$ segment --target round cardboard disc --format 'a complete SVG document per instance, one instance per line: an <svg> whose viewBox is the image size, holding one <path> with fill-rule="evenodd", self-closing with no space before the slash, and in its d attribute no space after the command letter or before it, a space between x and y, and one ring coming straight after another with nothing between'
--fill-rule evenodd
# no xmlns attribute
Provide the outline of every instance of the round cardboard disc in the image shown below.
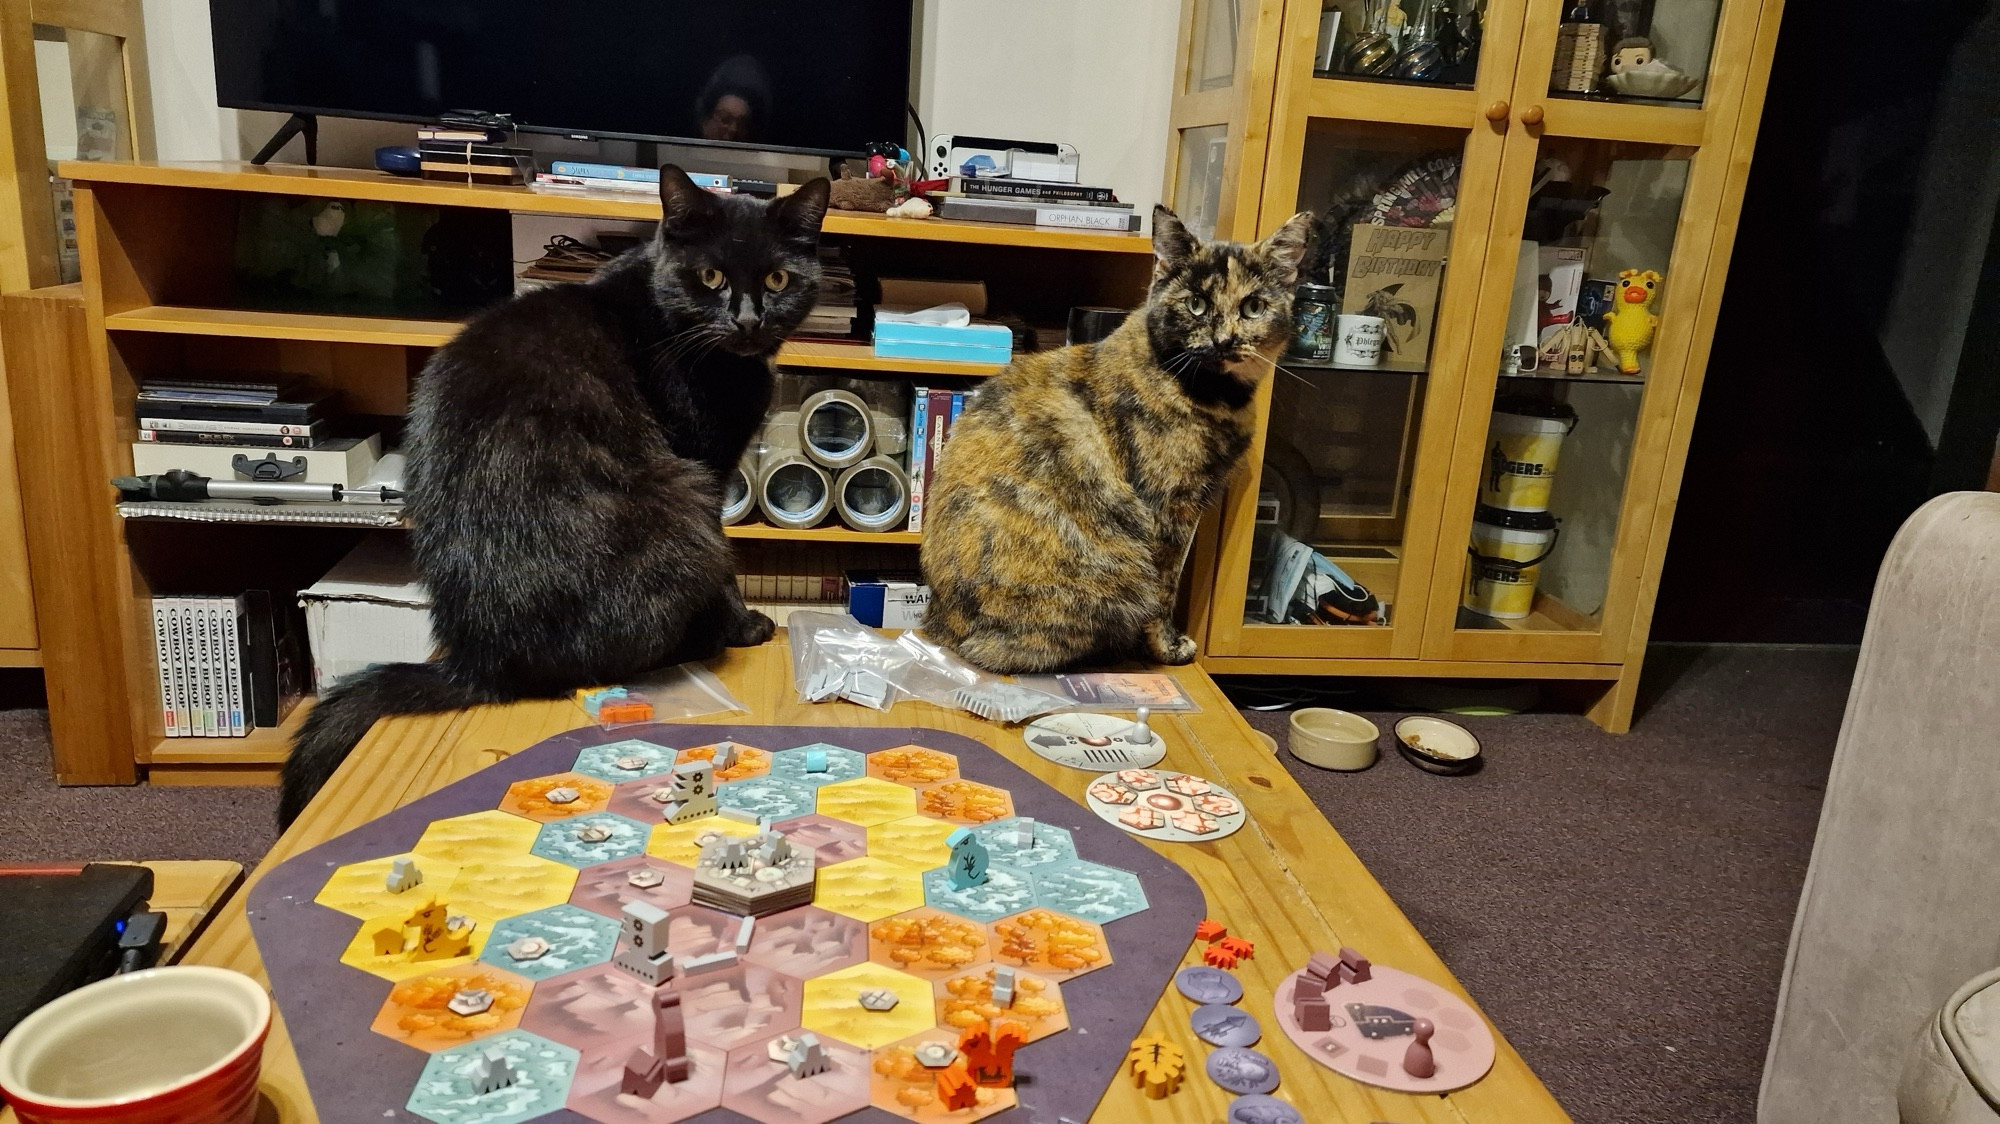
<svg viewBox="0 0 2000 1124"><path fill-rule="evenodd" d="M1175 985L1183 995L1199 1004L1208 1005L1225 1005L1235 1003L1241 999L1243 992L1241 983L1227 972L1205 966L1195 965L1182 968L1175 976Z"/></svg>
<svg viewBox="0 0 2000 1124"><path fill-rule="evenodd" d="M1226 1119L1227 1124L1304 1124L1303 1116L1294 1105L1267 1094L1248 1094L1235 1099L1229 1107Z"/></svg>
<svg viewBox="0 0 2000 1124"><path fill-rule="evenodd" d="M1064 766L1089 771L1112 769L1142 769L1157 764L1165 755L1164 740L1156 733L1150 743L1135 743L1127 740L1134 721L1114 714L1082 712L1066 712L1038 717L1023 730L1023 738L1031 750L1043 758Z"/></svg>
<svg viewBox="0 0 2000 1124"><path fill-rule="evenodd" d="M1357 1081L1398 1091L1419 1094L1444 1093L1473 1084L1486 1074L1495 1060L1496 1045L1485 1020L1455 994L1410 973L1373 964L1369 981L1341 984L1324 993L1331 1010L1331 1030L1303 1031L1293 1017L1293 995L1304 974L1295 973L1280 984L1274 997L1275 1017L1282 1031L1315 1061ZM1414 1078L1401 1067L1411 1041L1413 1020L1428 1019L1436 1026L1430 1044L1436 1071L1430 1078Z"/></svg>
<svg viewBox="0 0 2000 1124"><path fill-rule="evenodd" d="M1196 1009L1190 1017L1191 1027L1198 1037L1212 1045L1226 1047L1248 1047L1256 1044L1261 1037L1261 1029L1255 1017L1241 1008L1225 1004L1206 1004Z"/></svg>
<svg viewBox="0 0 2000 1124"><path fill-rule="evenodd" d="M1254 1050L1236 1047L1223 1047L1212 1052L1207 1059L1206 1072L1209 1078L1223 1088L1238 1095L1253 1094L1268 1094L1279 1085L1278 1067L1271 1058Z"/></svg>
<svg viewBox="0 0 2000 1124"><path fill-rule="evenodd" d="M1242 800L1216 783L1193 775L1167 770L1135 768L1102 774L1086 787L1087 803L1100 818L1142 838L1179 842L1204 842L1226 837L1242 827L1247 817Z"/></svg>

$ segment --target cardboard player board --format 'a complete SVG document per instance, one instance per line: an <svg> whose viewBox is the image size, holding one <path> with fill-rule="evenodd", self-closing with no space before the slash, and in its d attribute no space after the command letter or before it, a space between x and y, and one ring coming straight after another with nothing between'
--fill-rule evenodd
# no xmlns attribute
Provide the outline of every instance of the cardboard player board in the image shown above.
<svg viewBox="0 0 2000 1124"><path fill-rule="evenodd" d="M1303 1031L1293 1014L1294 990L1306 976L1297 971L1278 987L1274 1002L1277 1025L1311 1058L1346 1076L1368 1084L1413 1094L1440 1094L1468 1086L1485 1076L1495 1060L1496 1043L1484 1019L1458 996L1422 978L1378 963L1371 966L1370 980L1340 984L1323 993L1331 1009L1331 1030ZM1403 1062L1412 1040L1412 1025L1416 1019L1429 1019L1436 1029L1428 1042L1436 1070L1429 1078L1417 1078L1404 1070Z"/></svg>
<svg viewBox="0 0 2000 1124"><path fill-rule="evenodd" d="M248 914L320 1118L328 1124L431 1121L435 1124L770 1122L1089 1119L1183 956L1204 899L1185 872L978 742L932 729L665 725L577 730L548 740L277 866L252 890ZM812 903L755 917L746 942L741 918L694 902L703 850L726 838L754 839L767 827L815 861ZM688 1075L645 1096L620 1091L629 1065L644 1062L655 1042L654 988L621 929L627 905L660 929L677 964ZM975 1108L946 1111L918 1047L957 1044L961 1028L983 1019L1021 1023L1029 1039L1014 1057L1015 1088L979 1088ZM708 756L725 739L739 747L737 764L714 773L718 815L676 825L662 818L674 764ZM991 852L986 883L955 890L944 869L949 834L970 827ZM823 1045L825 1071L796 1078L784 1060L805 1031ZM420 880L396 893L387 888L395 859L413 858ZM992 1002L997 967L1016 970L1012 1006ZM887 992L897 1000L882 1011L861 1006L861 992Z"/></svg>
<svg viewBox="0 0 2000 1124"><path fill-rule="evenodd" d="M1144 838L1180 842L1205 842L1226 837L1242 827L1248 816L1240 799L1224 787L1195 775L1156 769L1125 769L1101 775L1086 788L1088 806L1103 820Z"/></svg>

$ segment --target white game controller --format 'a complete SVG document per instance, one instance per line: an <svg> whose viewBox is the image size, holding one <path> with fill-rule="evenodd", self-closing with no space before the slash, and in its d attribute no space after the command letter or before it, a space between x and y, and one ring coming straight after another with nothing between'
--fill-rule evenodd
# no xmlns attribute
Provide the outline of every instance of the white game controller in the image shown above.
<svg viewBox="0 0 2000 1124"><path fill-rule="evenodd" d="M957 174L966 162L984 156L996 167L1005 168L1008 164L1008 151L1015 150L1055 157L1059 163L1078 164L1078 150L1071 144L940 134L933 137L925 156L931 178L945 178Z"/></svg>

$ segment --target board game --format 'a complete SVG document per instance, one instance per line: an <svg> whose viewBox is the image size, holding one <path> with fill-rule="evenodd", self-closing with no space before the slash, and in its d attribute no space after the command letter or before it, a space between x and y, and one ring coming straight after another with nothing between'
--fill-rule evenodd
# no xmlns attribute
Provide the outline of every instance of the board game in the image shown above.
<svg viewBox="0 0 2000 1124"><path fill-rule="evenodd" d="M660 724L577 730L548 740L289 860L268 873L249 895L252 928L321 1121L417 1121L445 1124L896 1121L1089 1119L1182 959L1204 899L1187 873L980 743L925 729ZM1011 1049L1012 1083L992 1079Z"/></svg>

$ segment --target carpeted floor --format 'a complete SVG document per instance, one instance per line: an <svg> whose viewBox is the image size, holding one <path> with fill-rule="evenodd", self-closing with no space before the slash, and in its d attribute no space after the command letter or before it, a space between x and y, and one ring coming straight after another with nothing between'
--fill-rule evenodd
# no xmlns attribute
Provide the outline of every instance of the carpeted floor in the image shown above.
<svg viewBox="0 0 2000 1124"><path fill-rule="evenodd" d="M1665 648L1652 655L1644 693L1654 700L1631 735L1612 738L1579 717L1548 714L1465 720L1484 741L1489 764L1474 777L1433 778L1391 756L1362 774L1332 774L1288 762L1307 791L1580 1124L1735 1124L1752 1118L1778 977L1854 659L1851 649ZM272 789L59 789L48 779L46 717L38 710L0 710L0 790L9 793L9 814L0 818L0 862L111 858L229 858L252 864L274 841ZM1284 741L1285 713L1252 713L1252 722Z"/></svg>

